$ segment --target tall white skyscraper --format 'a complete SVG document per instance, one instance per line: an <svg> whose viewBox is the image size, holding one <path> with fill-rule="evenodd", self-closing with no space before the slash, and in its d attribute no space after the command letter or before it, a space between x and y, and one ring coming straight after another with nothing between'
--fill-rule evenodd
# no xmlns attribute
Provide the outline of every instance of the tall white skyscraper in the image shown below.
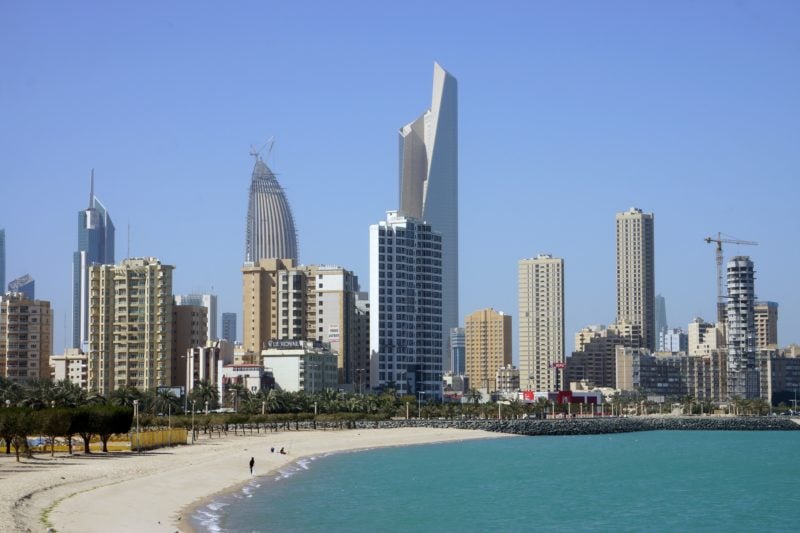
<svg viewBox="0 0 800 533"><path fill-rule="evenodd" d="M564 363L564 260L543 254L534 258L519 260L519 352L520 386L526 390L543 391L555 391L566 384L558 384L559 366Z"/></svg>
<svg viewBox="0 0 800 533"><path fill-rule="evenodd" d="M263 162L258 153L254 152L256 159L251 178L246 226L246 238L245 261L255 263L264 258L275 259L291 259L297 262L298 254L297 234L291 210L284 191L271 169Z"/></svg>
<svg viewBox="0 0 800 533"><path fill-rule="evenodd" d="M441 399L444 350L442 327L442 236L429 225L401 215L396 212L388 212L386 220L370 227L370 381L372 388L391 386L400 394L419 395L429 399Z"/></svg>
<svg viewBox="0 0 800 533"><path fill-rule="evenodd" d="M179 306L185 305L198 306L204 306L207 310L207 340L218 340L217 331L217 296L213 294L190 294L186 295L175 295L175 304Z"/></svg>
<svg viewBox="0 0 800 533"><path fill-rule="evenodd" d="M616 214L616 254L617 324L629 324L642 327L642 345L651 351L655 351L657 338L655 327L654 224L654 214L643 213L641 209L632 208L627 211Z"/></svg>
<svg viewBox="0 0 800 533"><path fill-rule="evenodd" d="M726 329L728 356L728 398L754 398L758 396L758 383L755 354L756 350L754 271L753 263L747 256L736 256L727 263L727 284L728 300L726 308Z"/></svg>
<svg viewBox="0 0 800 533"><path fill-rule="evenodd" d="M443 307L442 341L446 351L449 344L449 333L451 328L458 327L458 271L458 123L457 80L435 62L434 67L432 106L412 122L401 128L399 133L400 151L399 214L424 222L442 235ZM450 361L447 357L444 364L444 370L450 370Z"/></svg>

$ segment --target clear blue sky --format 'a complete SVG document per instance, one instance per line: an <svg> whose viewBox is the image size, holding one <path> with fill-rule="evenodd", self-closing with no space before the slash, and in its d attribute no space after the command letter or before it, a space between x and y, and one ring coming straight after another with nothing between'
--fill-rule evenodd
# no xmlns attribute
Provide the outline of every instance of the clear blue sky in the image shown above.
<svg viewBox="0 0 800 533"><path fill-rule="evenodd" d="M702 240L717 231L761 243L758 247L731 246L725 255L750 254L757 268L757 297L780 302L780 343L800 342L800 218L797 213L800 188L800 2L483 2L467 8L460 2L259 2L136 2L111 5L106 2L3 2L0 9L0 227L6 227L8 279L29 272L36 280L38 298L52 300L56 316L55 349L61 351L70 318L72 252L76 249L77 211L86 206L90 168L96 168L96 191L117 224L117 259L126 255L126 225L131 225L131 255L154 256L174 266L174 291L212 290L220 295L220 310L241 313L241 273L248 184L252 167L249 146L277 137L270 164L287 190L299 230L301 262L344 265L359 274L363 288L368 286L368 227L397 205L397 129L430 106L433 61L438 61L460 81L461 315L489 306L512 314L516 336L517 261L544 251L565 258L567 351L572 351L572 334L583 325L613 322L615 311L614 213L636 205L656 215L656 290L666 297L669 326L684 327L695 316L714 318L715 268L713 248Z"/></svg>

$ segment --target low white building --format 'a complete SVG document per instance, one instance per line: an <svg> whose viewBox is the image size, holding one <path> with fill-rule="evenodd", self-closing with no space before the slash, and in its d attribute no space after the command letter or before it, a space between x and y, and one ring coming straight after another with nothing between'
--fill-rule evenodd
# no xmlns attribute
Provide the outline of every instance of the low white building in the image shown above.
<svg viewBox="0 0 800 533"><path fill-rule="evenodd" d="M310 393L331 389L338 389L338 356L332 353L325 343L297 340L268 340L267 349L262 351L263 367L274 376L276 389L289 392L304 391Z"/></svg>
<svg viewBox="0 0 800 533"><path fill-rule="evenodd" d="M68 348L63 355L51 355L49 362L51 373L51 379L54 381L60 381L65 380L77 385L84 389L88 387L88 356L75 348Z"/></svg>

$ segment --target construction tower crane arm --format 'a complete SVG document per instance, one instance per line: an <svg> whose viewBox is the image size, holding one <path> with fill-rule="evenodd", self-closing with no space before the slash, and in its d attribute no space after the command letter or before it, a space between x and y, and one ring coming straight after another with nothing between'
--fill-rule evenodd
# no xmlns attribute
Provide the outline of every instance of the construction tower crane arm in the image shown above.
<svg viewBox="0 0 800 533"><path fill-rule="evenodd" d="M703 240L707 243L716 243L716 256L717 278L717 321L721 323L724 322L725 314L725 295L723 291L723 257L722 244L751 245L758 245L758 242L737 239L733 238L722 238L721 232L718 232L716 238L712 237L707 237Z"/></svg>

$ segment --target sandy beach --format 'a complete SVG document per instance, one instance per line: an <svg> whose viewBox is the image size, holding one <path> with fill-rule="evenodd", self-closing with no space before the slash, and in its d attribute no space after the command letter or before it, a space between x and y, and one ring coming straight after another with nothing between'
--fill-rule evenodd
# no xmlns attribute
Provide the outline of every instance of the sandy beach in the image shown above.
<svg viewBox="0 0 800 533"><path fill-rule="evenodd" d="M77 455L56 454L55 458L42 454L16 463L13 455L0 454L0 531L47 531L50 527L59 532L153 531L158 532L192 531L188 522L192 509L216 494L233 490L251 480L248 464L252 456L255 460L254 476L262 476L275 472L283 466L306 457L373 448L503 437L508 435L474 430L422 428L397 428L330 431L288 431L242 436L229 435L220 439L203 437L195 444L137 454L124 453ZM281 447L286 447L287 455L277 453Z"/></svg>

